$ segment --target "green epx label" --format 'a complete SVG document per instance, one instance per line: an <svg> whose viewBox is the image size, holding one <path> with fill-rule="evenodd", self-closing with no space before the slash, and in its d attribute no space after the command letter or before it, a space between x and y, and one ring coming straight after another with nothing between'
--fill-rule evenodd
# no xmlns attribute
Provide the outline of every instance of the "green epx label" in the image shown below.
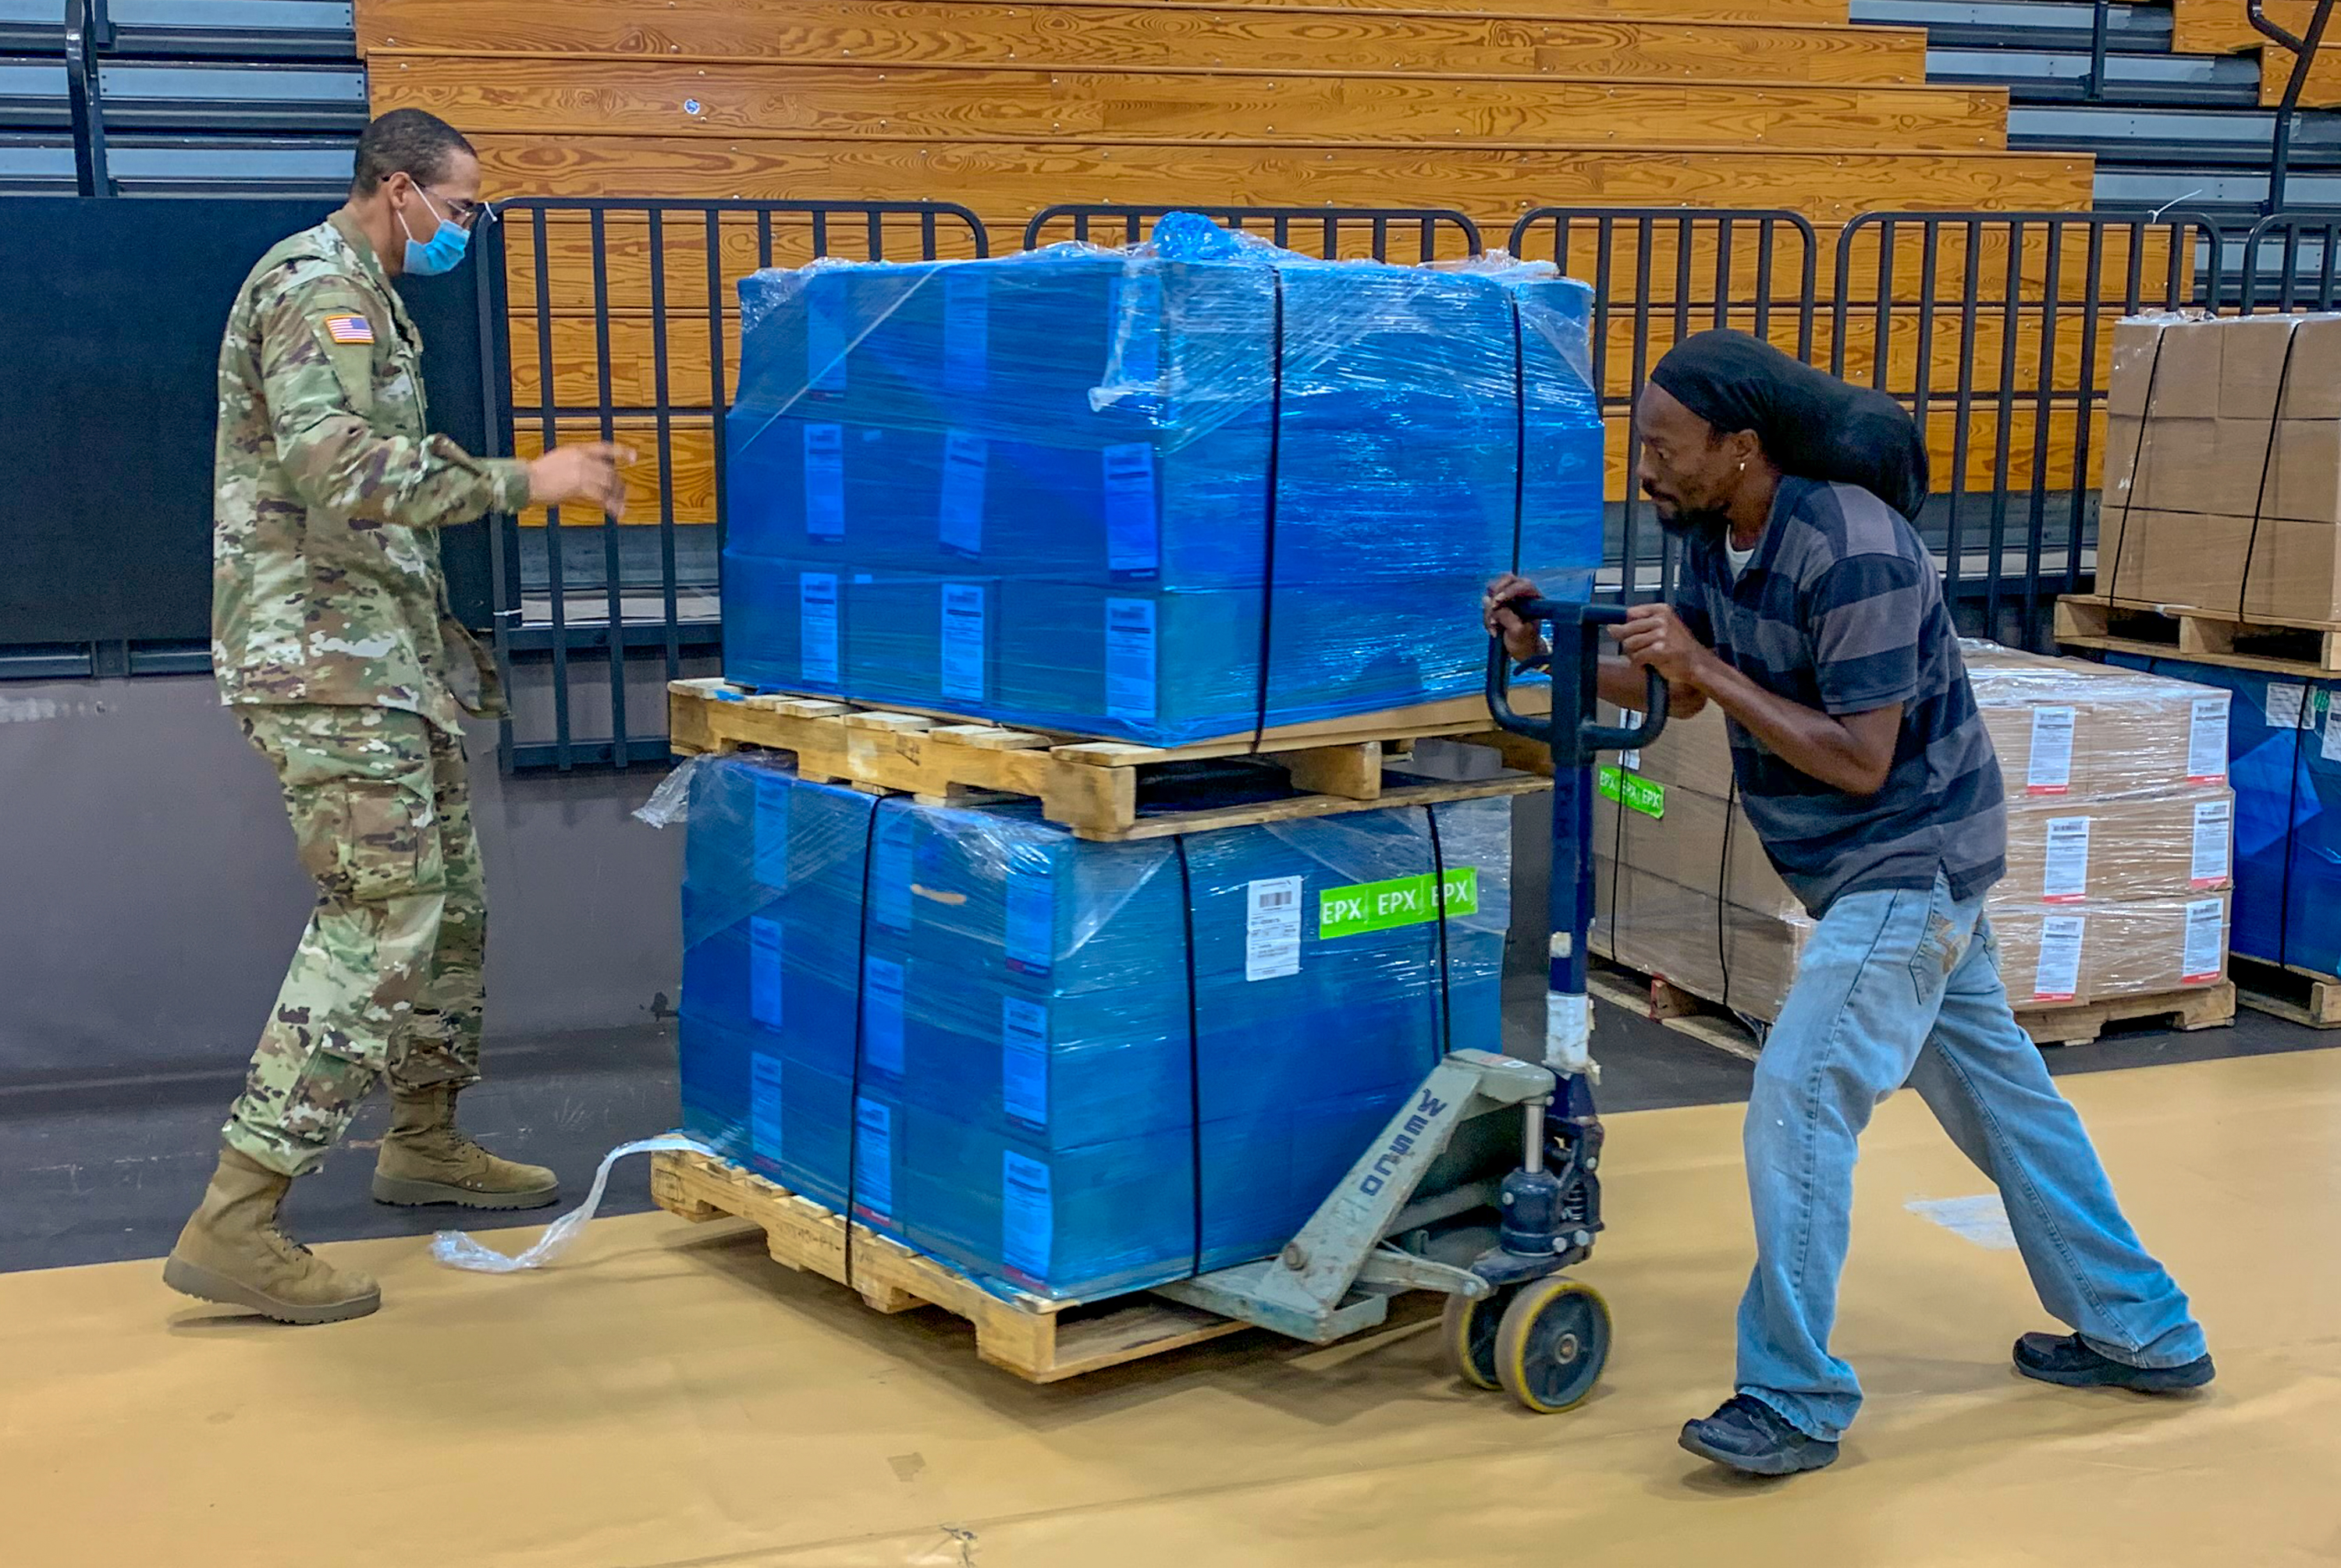
<svg viewBox="0 0 2341 1568"><path fill-rule="evenodd" d="M1601 795L1631 809L1656 819L1662 819L1665 811L1665 789L1663 786L1613 766L1603 766L1599 769L1598 787Z"/></svg>
<svg viewBox="0 0 2341 1568"><path fill-rule="evenodd" d="M1320 939L1330 939L1431 921L1439 917L1433 874L1424 874L1320 891L1318 932ZM1449 868L1445 873L1444 906L1449 915L1469 915L1479 912L1477 868Z"/></svg>

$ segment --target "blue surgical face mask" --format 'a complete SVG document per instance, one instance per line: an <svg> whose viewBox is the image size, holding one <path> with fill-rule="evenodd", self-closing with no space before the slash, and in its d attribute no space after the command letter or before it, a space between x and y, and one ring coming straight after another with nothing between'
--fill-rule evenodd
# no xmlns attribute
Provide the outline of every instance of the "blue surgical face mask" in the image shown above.
<svg viewBox="0 0 2341 1568"><path fill-rule="evenodd" d="M467 247L469 230L449 219L440 217L437 227L428 243L416 243L402 212L401 222L407 233L403 266L404 273L418 276L435 276L450 272L462 262ZM439 215L427 193L416 187L434 218Z"/></svg>

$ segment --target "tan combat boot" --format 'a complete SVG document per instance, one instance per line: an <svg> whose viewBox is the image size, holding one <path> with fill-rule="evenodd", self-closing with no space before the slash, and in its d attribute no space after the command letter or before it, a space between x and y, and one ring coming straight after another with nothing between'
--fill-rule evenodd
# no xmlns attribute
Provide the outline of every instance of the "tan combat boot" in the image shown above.
<svg viewBox="0 0 2341 1568"><path fill-rule="evenodd" d="M282 1234L276 1224L277 1210L292 1182L238 1151L224 1147L206 1194L182 1233L164 1267L164 1283L182 1294L218 1304L245 1307L278 1322L310 1325L372 1315L380 1305L380 1288L374 1279L357 1271L334 1267Z"/></svg>
<svg viewBox="0 0 2341 1568"><path fill-rule="evenodd" d="M450 1204L483 1209L513 1209L545 1206L558 1200L557 1176L553 1170L496 1157L454 1127L455 1089L443 1087L425 1090L393 1090L393 1121L381 1146L371 1194L377 1202L401 1206Z"/></svg>

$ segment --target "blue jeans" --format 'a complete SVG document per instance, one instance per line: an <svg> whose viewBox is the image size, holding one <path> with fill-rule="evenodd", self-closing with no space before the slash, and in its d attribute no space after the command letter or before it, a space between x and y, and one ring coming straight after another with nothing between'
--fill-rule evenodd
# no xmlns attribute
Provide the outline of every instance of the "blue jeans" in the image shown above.
<svg viewBox="0 0 2341 1568"><path fill-rule="evenodd" d="M1878 1103L1908 1081L1966 1155L1998 1186L2026 1266L2046 1308L2103 1355L2141 1367L2182 1365L2206 1354L2206 1341L2183 1294L2125 1219L2086 1131L2010 1010L1982 898L1956 901L1940 878L1932 890L1862 891L1842 897L1818 923L1758 1064L1744 1136L1758 1258L1739 1312L1738 1384L1809 1435L1833 1442L1853 1420L1862 1397L1854 1370L1828 1349L1848 1236L1856 1143Z"/></svg>

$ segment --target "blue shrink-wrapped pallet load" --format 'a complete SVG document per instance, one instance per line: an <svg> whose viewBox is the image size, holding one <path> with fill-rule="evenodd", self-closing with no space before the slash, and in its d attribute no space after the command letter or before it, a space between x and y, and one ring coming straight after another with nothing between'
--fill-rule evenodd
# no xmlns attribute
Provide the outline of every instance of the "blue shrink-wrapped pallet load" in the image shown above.
<svg viewBox="0 0 2341 1568"><path fill-rule="evenodd" d="M2313 680L2277 673L2116 652L2106 656L2108 663L2233 692L2229 722L2230 780L2235 792L2233 950L2237 955L2325 974L2341 974L2341 681Z"/></svg>
<svg viewBox="0 0 2341 1568"><path fill-rule="evenodd" d="M1474 693L1484 651L1469 613L1490 574L1518 568L1557 594L1582 593L1600 556L1603 442L1588 346L1589 290L1544 268L1500 262L1465 271L1310 260L1177 214L1145 245L1117 253L1074 245L985 262L817 265L743 279L742 386L726 422L725 675L741 684L941 710L1014 724L1168 745Z"/></svg>
<svg viewBox="0 0 2341 1568"><path fill-rule="evenodd" d="M1510 802L1501 799L1374 810L1126 843L1082 843L1025 807L936 809L797 780L781 765L735 756L700 763L689 804L681 1064L686 1129L726 1156L982 1280L1056 1299L1091 1299L1276 1252L1447 1048L1500 1048L1499 1005L1508 904Z"/></svg>

